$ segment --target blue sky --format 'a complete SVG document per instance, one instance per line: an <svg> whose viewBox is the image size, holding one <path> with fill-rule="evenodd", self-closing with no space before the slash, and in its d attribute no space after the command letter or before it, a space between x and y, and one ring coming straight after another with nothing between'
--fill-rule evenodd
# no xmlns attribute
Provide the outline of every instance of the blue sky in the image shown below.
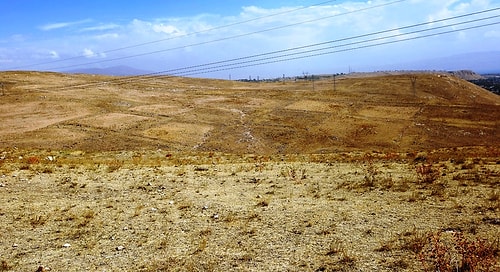
<svg viewBox="0 0 500 272"><path fill-rule="evenodd" d="M411 0L331 1L324 0L308 1L213 1L193 0L175 1L147 0L142 1L80 0L69 1L55 0L0 0L0 25L0 70L43 70L62 71L94 67L102 68L123 65L154 72L167 71L239 58L246 62L235 67L299 57L298 59L236 69L232 66L220 66L192 76L226 78L231 74L233 79L253 77L270 78L288 75L335 73L358 71L422 69L442 70L471 69L481 72L500 71L500 23L500 17L484 19L488 17L500 16L500 9L471 16L431 23L435 21L500 7L500 0ZM300 51L291 50L281 54L297 53L289 56L265 55L273 58L252 62L244 57L306 46ZM457 32L424 38L418 36L447 31ZM318 47L309 46L335 40L345 40ZM459 29L494 23L494 25L467 30ZM404 27L423 23L429 23L413 28ZM330 46L326 50L304 52ZM317 53L323 54L315 57L307 57ZM391 32L375 33L393 29Z"/></svg>

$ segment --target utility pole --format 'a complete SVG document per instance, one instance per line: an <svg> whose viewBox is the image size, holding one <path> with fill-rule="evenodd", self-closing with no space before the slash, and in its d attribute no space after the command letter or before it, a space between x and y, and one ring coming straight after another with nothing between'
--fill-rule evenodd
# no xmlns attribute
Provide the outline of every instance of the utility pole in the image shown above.
<svg viewBox="0 0 500 272"><path fill-rule="evenodd" d="M312 83L313 91L315 91L315 86L314 75L311 76Z"/></svg>
<svg viewBox="0 0 500 272"><path fill-rule="evenodd" d="M410 77L412 88L413 95L416 96L416 84L417 76L415 75L411 75Z"/></svg>
<svg viewBox="0 0 500 272"><path fill-rule="evenodd" d="M333 90L335 93L336 89L336 74L334 74L333 77Z"/></svg>

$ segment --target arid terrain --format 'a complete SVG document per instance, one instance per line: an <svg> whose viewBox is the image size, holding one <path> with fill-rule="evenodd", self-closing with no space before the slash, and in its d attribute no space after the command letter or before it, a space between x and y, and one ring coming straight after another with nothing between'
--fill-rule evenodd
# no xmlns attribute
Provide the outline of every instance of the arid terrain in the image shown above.
<svg viewBox="0 0 500 272"><path fill-rule="evenodd" d="M289 80L281 82L246 82L170 77L119 77L33 72L0 72L0 271L437 271L500 271L500 97L461 79L438 73L345 75L315 80Z"/></svg>

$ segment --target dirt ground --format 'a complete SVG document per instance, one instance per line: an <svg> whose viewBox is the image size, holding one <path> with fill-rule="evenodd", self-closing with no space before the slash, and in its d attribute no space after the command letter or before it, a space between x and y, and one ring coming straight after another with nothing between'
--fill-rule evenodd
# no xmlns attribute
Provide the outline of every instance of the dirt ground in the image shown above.
<svg viewBox="0 0 500 272"><path fill-rule="evenodd" d="M31 72L2 72L0 78L4 85L0 101L0 271L436 271L436 264L448 264L449 269L471 270L463 256L468 256L477 271L499 271L500 231L500 98L467 82L446 75L432 74L337 78L334 91L332 79L260 83L160 77L138 79ZM410 76L416 76L416 88L412 89Z"/></svg>

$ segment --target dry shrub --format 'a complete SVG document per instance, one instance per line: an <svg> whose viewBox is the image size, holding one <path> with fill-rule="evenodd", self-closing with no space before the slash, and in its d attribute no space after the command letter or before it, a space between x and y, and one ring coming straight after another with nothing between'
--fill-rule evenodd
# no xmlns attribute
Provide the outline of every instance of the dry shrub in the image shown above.
<svg viewBox="0 0 500 272"><path fill-rule="evenodd" d="M124 162L120 160L113 160L107 163L107 171L111 173L112 172L119 170L124 164Z"/></svg>
<svg viewBox="0 0 500 272"><path fill-rule="evenodd" d="M417 166L416 170L418 178L420 183L431 184L435 182L438 178L440 174L438 170L433 167L432 164L424 164Z"/></svg>
<svg viewBox="0 0 500 272"><path fill-rule="evenodd" d="M442 235L445 234L450 234L441 231L434 233L430 233L427 237L427 242L418 255L425 271L433 271L450 272L457 271L461 272L470 271L494 271L495 267L498 262L498 249L493 244L486 240L478 238L474 239L468 239L460 232L451 232L451 235Z"/></svg>
<svg viewBox="0 0 500 272"><path fill-rule="evenodd" d="M40 163L40 158L39 158L35 156L31 156L26 159L26 163L31 164L36 164Z"/></svg>
<svg viewBox="0 0 500 272"><path fill-rule="evenodd" d="M12 269L12 266L10 265L9 264L7 261L3 260L0 263L0 271L8 271Z"/></svg>
<svg viewBox="0 0 500 272"><path fill-rule="evenodd" d="M306 171L306 169L298 169L294 167L288 166L281 170L281 176L289 179L293 181L298 182L299 180L303 180L307 178Z"/></svg>

